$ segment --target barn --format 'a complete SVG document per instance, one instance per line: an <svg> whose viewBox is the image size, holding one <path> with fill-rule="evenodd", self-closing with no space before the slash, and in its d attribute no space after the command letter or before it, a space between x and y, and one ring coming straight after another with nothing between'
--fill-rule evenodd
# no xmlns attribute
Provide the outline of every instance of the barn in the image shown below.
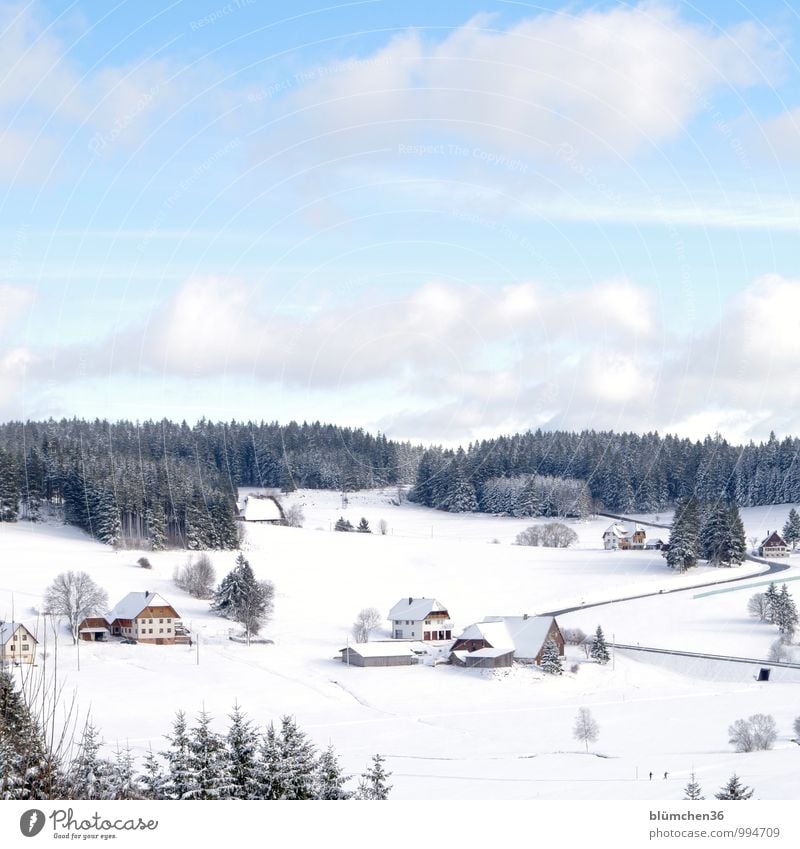
<svg viewBox="0 0 800 849"><path fill-rule="evenodd" d="M565 642L555 618L524 616L490 617L483 621L468 626L452 646L451 653L457 655L464 652L471 654L488 649L496 650L495 663L490 663L491 655L484 655L486 662L483 668L506 665L503 652L512 652L513 660L540 664L545 643L549 638L554 641L561 656L565 655Z"/></svg>
<svg viewBox="0 0 800 849"><path fill-rule="evenodd" d="M469 668L500 668L512 666L514 657L514 649L506 648L483 648L472 651L452 651L449 658L454 665Z"/></svg>
<svg viewBox="0 0 800 849"><path fill-rule="evenodd" d="M416 664L419 660L408 644L393 642L373 642L349 646L340 650L342 662L352 666L365 667L384 667L407 666Z"/></svg>

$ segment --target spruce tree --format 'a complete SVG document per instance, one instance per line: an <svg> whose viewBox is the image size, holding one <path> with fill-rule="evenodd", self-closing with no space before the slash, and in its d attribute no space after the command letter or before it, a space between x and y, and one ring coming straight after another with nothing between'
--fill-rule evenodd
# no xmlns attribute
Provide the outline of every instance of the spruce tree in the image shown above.
<svg viewBox="0 0 800 849"><path fill-rule="evenodd" d="M0 448L0 522L15 522L18 516L20 495L16 464L12 454Z"/></svg>
<svg viewBox="0 0 800 849"><path fill-rule="evenodd" d="M607 663L610 659L610 655L608 649L601 626L598 625L590 651L590 656L601 664Z"/></svg>
<svg viewBox="0 0 800 849"><path fill-rule="evenodd" d="M109 798L117 800L134 800L141 799L143 795L136 775L134 758L130 747L126 744L124 749L117 747L114 759L111 764L109 780Z"/></svg>
<svg viewBox="0 0 800 849"><path fill-rule="evenodd" d="M362 533L372 533L369 524L368 520L364 517L362 517L356 529L357 532Z"/></svg>
<svg viewBox="0 0 800 849"><path fill-rule="evenodd" d="M241 624L249 641L250 636L258 633L262 624L271 612L271 593L273 592L271 584L258 582L249 563L241 552L237 558L235 567L222 581L214 595L212 610L218 614Z"/></svg>
<svg viewBox="0 0 800 849"><path fill-rule="evenodd" d="M281 723L281 728L278 740L279 762L279 799L300 800L315 798L316 754L314 747L304 732L299 729L291 716L283 716Z"/></svg>
<svg viewBox="0 0 800 849"><path fill-rule="evenodd" d="M779 600L779 595L775 583L771 581L765 594L767 609L765 620L772 624L776 624L776 618L778 614Z"/></svg>
<svg viewBox="0 0 800 849"><path fill-rule="evenodd" d="M715 794L715 798L719 800L745 800L750 799L755 791L742 784L738 776L734 773L726 784Z"/></svg>
<svg viewBox="0 0 800 849"><path fill-rule="evenodd" d="M792 545L793 551L800 540L800 515L795 508L791 508L789 514L787 521L783 528L782 536L786 542Z"/></svg>
<svg viewBox="0 0 800 849"><path fill-rule="evenodd" d="M747 551L745 532L739 509L737 505L733 504L728 508L727 517L727 545L725 553L726 557L726 561L729 566L734 566L739 565L744 561Z"/></svg>
<svg viewBox="0 0 800 849"><path fill-rule="evenodd" d="M334 530L338 532L350 532L354 530L352 523L348 520L346 520L341 516L336 522L334 526Z"/></svg>
<svg viewBox="0 0 800 849"><path fill-rule="evenodd" d="M211 716L204 709L198 716L196 725L192 728L188 739L187 758L189 786L182 799L215 800L228 798L231 791L231 782L228 759L223 738L211 729Z"/></svg>
<svg viewBox="0 0 800 849"><path fill-rule="evenodd" d="M166 794L165 783L165 777L163 773L157 756L150 748L145 756L143 769L138 778L138 782L141 789L142 798L149 800L160 800L168 798Z"/></svg>
<svg viewBox="0 0 800 849"><path fill-rule="evenodd" d="M385 771L384 766L385 760L377 753L373 758L372 763L362 775L354 798L365 800L387 800L392 787L388 782L391 774Z"/></svg>
<svg viewBox="0 0 800 849"><path fill-rule="evenodd" d="M255 798L263 800L276 800L281 798L281 757L278 736L273 723L270 723L260 742L259 755L256 766L255 781Z"/></svg>
<svg viewBox="0 0 800 849"><path fill-rule="evenodd" d="M231 798L246 799L255 798L258 792L257 783L257 777L258 736L252 724L236 704L230 717L231 721L226 739L228 765L230 773Z"/></svg>
<svg viewBox="0 0 800 849"><path fill-rule="evenodd" d="M669 547L665 554L668 565L672 568L682 572L692 567L696 566L699 552L699 541L700 525L699 508L695 498L691 497L677 505L669 541Z"/></svg>
<svg viewBox="0 0 800 849"><path fill-rule="evenodd" d="M555 675L561 675L563 672L563 667L557 644L552 638L548 638L545 642L542 652L541 659L541 667L544 672Z"/></svg>
<svg viewBox="0 0 800 849"><path fill-rule="evenodd" d="M70 797L79 799L90 800L107 799L111 798L112 763L101 757L99 753L102 742L98 731L91 721L87 721L82 733L77 756L71 765L69 777Z"/></svg>
<svg viewBox="0 0 800 849"><path fill-rule="evenodd" d="M699 784L696 780L694 772L691 772L690 780L687 784L684 791L685 793L684 799L689 800L702 800L705 798L702 794L702 790Z"/></svg>
<svg viewBox="0 0 800 849"><path fill-rule="evenodd" d="M791 642L794 636L798 623L798 615L795 603L785 583L784 583L780 592L777 596L775 603L773 617L773 623L777 625L783 641L787 643Z"/></svg>
<svg viewBox="0 0 800 849"><path fill-rule="evenodd" d="M167 750L161 753L167 764L167 773L163 787L166 798L176 800L183 800L194 787L189 769L189 748L190 742L186 716L183 711L179 711L173 723L172 734L167 736L170 746Z"/></svg>
<svg viewBox="0 0 800 849"><path fill-rule="evenodd" d="M323 751L318 760L315 783L315 798L321 800L345 800L350 798L352 794L345 790L344 786L348 778L342 770L332 744L327 749Z"/></svg>

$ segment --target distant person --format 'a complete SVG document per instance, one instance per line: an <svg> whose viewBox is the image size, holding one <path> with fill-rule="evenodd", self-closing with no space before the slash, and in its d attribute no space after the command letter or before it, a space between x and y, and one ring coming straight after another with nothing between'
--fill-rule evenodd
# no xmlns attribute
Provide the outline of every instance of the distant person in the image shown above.
<svg viewBox="0 0 800 849"><path fill-rule="evenodd" d="M668 776L668 772L665 771L663 776L664 780L667 780Z"/></svg>
<svg viewBox="0 0 800 849"><path fill-rule="evenodd" d="M649 779L652 780L653 778L653 773L651 770L649 774Z"/></svg>

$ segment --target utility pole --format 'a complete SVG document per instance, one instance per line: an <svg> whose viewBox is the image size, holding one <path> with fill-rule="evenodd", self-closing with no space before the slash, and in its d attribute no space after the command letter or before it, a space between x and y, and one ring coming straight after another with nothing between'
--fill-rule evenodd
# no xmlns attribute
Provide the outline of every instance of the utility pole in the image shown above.
<svg viewBox="0 0 800 849"><path fill-rule="evenodd" d="M196 665L199 666L200 664L200 640L199 633L196 638L196 647L197 645L196 654Z"/></svg>
<svg viewBox="0 0 800 849"><path fill-rule="evenodd" d="M616 652L615 635L616 634L612 633L612 672L615 668L615 658Z"/></svg>

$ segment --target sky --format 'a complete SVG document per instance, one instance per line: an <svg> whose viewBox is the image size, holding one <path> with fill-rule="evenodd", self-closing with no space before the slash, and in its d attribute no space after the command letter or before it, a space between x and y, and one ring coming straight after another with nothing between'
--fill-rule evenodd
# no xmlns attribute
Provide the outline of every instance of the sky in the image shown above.
<svg viewBox="0 0 800 849"><path fill-rule="evenodd" d="M0 420L76 416L116 419L317 420L362 427L416 442L454 444L535 427L673 432L696 439L716 432L737 443L800 432L800 195L800 10L790 2L555 3L389 0L340 3L233 0L0 2Z"/></svg>

